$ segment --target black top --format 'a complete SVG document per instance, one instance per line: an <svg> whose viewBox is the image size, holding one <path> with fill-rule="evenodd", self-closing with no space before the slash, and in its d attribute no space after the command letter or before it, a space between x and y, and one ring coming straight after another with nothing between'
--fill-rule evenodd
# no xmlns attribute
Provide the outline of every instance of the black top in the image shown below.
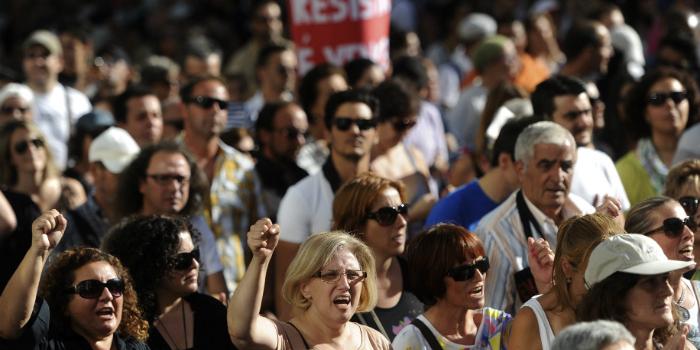
<svg viewBox="0 0 700 350"><path fill-rule="evenodd" d="M102 213L102 210L97 203L91 194L85 203L75 209L68 210L64 215L68 223L66 231L58 245L53 251L54 255L74 247L84 246L88 247L99 248L102 241L109 227L109 223Z"/></svg>
<svg viewBox="0 0 700 350"><path fill-rule="evenodd" d="M17 228L5 238L0 241L0 291L3 289L16 269L31 245L31 225L34 219L41 215L41 211L37 205L32 201L31 197L25 194L4 189L2 191L15 213L17 220Z"/></svg>
<svg viewBox="0 0 700 350"><path fill-rule="evenodd" d="M194 315L194 344L193 349L236 349L232 343L227 328L226 307L222 303L206 294L194 293L183 298L189 303ZM170 348L165 340L153 324L150 324L148 344L151 349L156 350L170 350Z"/></svg>
<svg viewBox="0 0 700 350"><path fill-rule="evenodd" d="M273 161L261 155L260 154L255 165L255 169L260 177L263 188L273 189L278 196L283 197L289 187L293 185L308 175L306 171L300 167L293 161Z"/></svg>
<svg viewBox="0 0 700 350"><path fill-rule="evenodd" d="M11 340L7 340L0 338L0 349L44 350L90 350L92 349L86 340L81 336L71 330L64 332L59 332L50 326L50 312L49 305L42 299L38 299L35 304L32 316L27 324L23 329L21 336L17 339ZM113 337L113 342L118 350L150 350L147 345L129 338L123 338L116 332Z"/></svg>

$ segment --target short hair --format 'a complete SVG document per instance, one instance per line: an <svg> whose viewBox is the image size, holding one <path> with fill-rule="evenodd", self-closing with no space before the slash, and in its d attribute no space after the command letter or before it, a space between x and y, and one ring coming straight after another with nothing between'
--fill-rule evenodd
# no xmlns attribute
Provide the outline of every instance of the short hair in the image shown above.
<svg viewBox="0 0 700 350"><path fill-rule="evenodd" d="M381 83L371 91L372 95L379 101L380 107L379 112L376 116L378 122L387 122L395 118L405 118L413 116L417 116L420 106L420 99L414 90L410 89L406 83L396 79L389 79Z"/></svg>
<svg viewBox="0 0 700 350"><path fill-rule="evenodd" d="M141 84L148 86L152 86L156 84L169 84L170 74L175 72L179 72L179 66L171 59L165 56L152 56L147 59L146 64L141 68L140 72Z"/></svg>
<svg viewBox="0 0 700 350"><path fill-rule="evenodd" d="M322 80L334 75L339 75L345 79L346 77L345 71L341 68L329 63L322 63L315 66L305 74L301 80L298 93L299 97L299 102L311 121L314 117L311 110L318 97L318 83Z"/></svg>
<svg viewBox="0 0 700 350"><path fill-rule="evenodd" d="M218 82L224 86L226 86L225 81L221 77L207 74L207 75L196 76L191 78L186 84L184 84L180 90L180 97L183 103L187 104L191 102L192 94L193 90L201 83L210 81L214 81Z"/></svg>
<svg viewBox="0 0 700 350"><path fill-rule="evenodd" d="M538 84L530 97L532 102L534 114L543 117L547 120L551 120L555 111L555 98L559 96L577 96L583 93L587 95L586 87L584 82L576 78L562 75L554 75Z"/></svg>
<svg viewBox="0 0 700 350"><path fill-rule="evenodd" d="M270 44L261 48L256 59L255 68L260 68L266 65L269 61L272 56L276 54L279 54L286 51L291 51L291 48L287 46L279 44Z"/></svg>
<svg viewBox="0 0 700 350"><path fill-rule="evenodd" d="M516 141L521 132L527 127L539 121L537 117L530 116L524 117L514 117L507 121L500 131L498 136L494 142L490 158L491 166L497 166L499 162L499 158L502 153L506 153L510 156L511 160L515 161L515 149Z"/></svg>
<svg viewBox="0 0 700 350"><path fill-rule="evenodd" d="M624 325L616 321L604 320L599 320L595 321L578 323L565 328L555 338L551 348L553 350L597 350L602 349L607 346L622 342L626 342L633 346L635 343L635 338L627 329Z"/></svg>
<svg viewBox="0 0 700 350"><path fill-rule="evenodd" d="M360 80L367 70L372 67L378 65L370 59L363 57L358 57L344 64L343 68L347 76L347 81L348 85L353 86Z"/></svg>
<svg viewBox="0 0 700 350"><path fill-rule="evenodd" d="M671 168L666 178L664 193L664 195L676 199L680 199L684 186L691 185L700 188L700 159L690 159L677 164Z"/></svg>
<svg viewBox="0 0 700 350"><path fill-rule="evenodd" d="M371 95L369 91L364 89L356 89L354 90L349 90L337 92L331 95L326 103L325 110L324 121L327 129L331 129L336 112L340 106L346 103L362 103L367 105L370 109L374 119L379 114L380 106L379 102L375 97Z"/></svg>
<svg viewBox="0 0 700 350"><path fill-rule="evenodd" d="M408 261L409 281L409 288L424 305L428 308L434 305L445 296L446 290L444 279L449 269L470 259L474 259L485 255L483 244L475 234L468 231L462 226L450 224L437 224L415 237L408 246L405 254Z"/></svg>
<svg viewBox="0 0 700 350"><path fill-rule="evenodd" d="M421 58L409 56L402 56L395 59L392 63L392 76L398 78L404 79L415 85L417 91L429 86L429 79L427 71L421 59Z"/></svg>
<svg viewBox="0 0 700 350"><path fill-rule="evenodd" d="M105 262L111 265L119 279L124 282L125 288L123 295L123 305L122 318L118 328L118 332L139 341L145 341L148 336L149 323L142 318L142 314L138 305L137 296L129 273L117 258L94 248L85 247L66 250L55 257L47 268L41 280L39 295L46 300L51 312L51 325L59 330L67 330L70 325L70 318L66 313L70 300L78 296L66 293L66 289L75 284L75 271L85 265L95 262Z"/></svg>
<svg viewBox="0 0 700 350"><path fill-rule="evenodd" d="M668 48L681 54L683 60L677 63L665 61L657 58L657 66L666 66L670 65L674 68L681 70L687 70L696 73L698 68L698 61L697 46L694 38L691 33L689 33L679 30L673 30L665 35L658 44L657 53L663 48Z"/></svg>
<svg viewBox="0 0 700 350"><path fill-rule="evenodd" d="M361 235L364 231L367 220L367 216L371 211L374 204L380 197L383 191L390 188L394 188L398 191L402 201L406 200L403 183L396 181L387 179L371 173L366 173L356 177L342 185L336 193L333 202L333 213L332 230L342 230L361 238Z"/></svg>
<svg viewBox="0 0 700 350"><path fill-rule="evenodd" d="M127 123L128 107L128 103L131 99L135 98L139 98L147 96L156 96L154 92L147 87L143 85L134 85L128 87L124 92L114 98L112 104L113 114L114 118L117 123Z"/></svg>
<svg viewBox="0 0 700 350"><path fill-rule="evenodd" d="M4 124L0 130L0 156L4 165L0 171L0 185L7 186L14 186L18 180L17 168L11 164L11 136L19 129L23 129L36 135L36 137L44 143L44 150L46 153L46 162L43 174L43 179L59 175L60 173L54 162L54 158L44 135L35 123L29 121L19 120L12 120Z"/></svg>
<svg viewBox="0 0 700 350"><path fill-rule="evenodd" d="M609 215L595 213L570 218L563 222L559 228L557 235L557 241L553 273L553 290L562 307L576 308L576 304L568 291L568 287L567 278L564 272L563 263L564 259L568 261L570 265L582 271L586 268L591 253L594 247L602 241L613 235L625 232Z"/></svg>
<svg viewBox="0 0 700 350"><path fill-rule="evenodd" d="M626 217L625 226L626 231L632 233L638 233L643 234L655 228L652 227L654 216L655 218L654 212L660 207L670 202L676 202L674 199L663 196L656 196L644 200L634 205L629 211Z"/></svg>
<svg viewBox="0 0 700 350"><path fill-rule="evenodd" d="M262 140L259 136L260 131L264 130L270 132L274 130L274 123L275 117L279 111L284 109L291 105L297 106L295 102L287 101L276 101L274 102L266 103L261 109L255 122L255 127L256 141L261 147L270 146L263 144Z"/></svg>
<svg viewBox="0 0 700 350"><path fill-rule="evenodd" d="M568 146L572 148L574 152L574 160L576 156L576 143L571 133L563 127L555 123L548 121L540 121L529 126L521 132L517 139L515 147L515 157L516 161L521 161L526 165L534 156L534 149L537 144L553 144L561 146Z"/></svg>
<svg viewBox="0 0 700 350"><path fill-rule="evenodd" d="M651 136L651 128L646 119L646 109L648 105L648 94L654 84L659 81L664 79L671 78L678 80L686 91L689 105L688 122L687 120L686 128L694 124L697 120L700 109L700 96L698 92L698 87L694 79L688 73L671 68L660 68L646 73L637 84L633 85L626 97L624 105L626 128L634 140Z"/></svg>
<svg viewBox="0 0 700 350"><path fill-rule="evenodd" d="M199 36L190 39L188 43L186 44L183 58L190 56L195 57L199 59L206 60L210 55L214 54L220 56L223 54L216 44L206 37Z"/></svg>
<svg viewBox="0 0 700 350"><path fill-rule="evenodd" d="M567 59L571 61L578 57L586 48L593 46L599 46L603 44L600 40L597 30L598 26L603 26L600 22L593 20L581 20L574 23L565 35L561 48Z"/></svg>
<svg viewBox="0 0 700 350"><path fill-rule="evenodd" d="M189 232L195 246L199 240L200 234L184 217L156 215L139 216L123 220L112 227L103 241L101 246L104 251L117 257L130 272L144 318L150 322L154 322L158 309L156 291L164 280L168 277L168 272L172 270L174 263L172 257L177 254L180 246L180 232Z"/></svg>
<svg viewBox="0 0 700 350"><path fill-rule="evenodd" d="M312 303L302 295L301 285L309 281L318 272L342 249L346 249L352 253L358 261L362 270L367 272L367 277L361 282L363 283L357 312L367 312L375 307L377 300L376 278L375 261L370 249L363 242L347 233L340 231L333 231L313 235L304 242L289 266L282 289L283 299L297 309L307 310Z"/></svg>
<svg viewBox="0 0 700 350"><path fill-rule="evenodd" d="M190 168L191 174L189 186L189 195L188 200L184 208L177 214L184 215L192 215L199 211L203 205L204 197L208 190L208 186L205 176L198 166L194 157L179 144L169 141L151 145L141 150L134 160L127 166L119 176L118 192L116 193L115 208L119 218L126 217L140 212L143 207L143 194L139 191L140 183L146 180L146 172L152 158L155 154L160 152L167 153L176 153L184 156Z"/></svg>

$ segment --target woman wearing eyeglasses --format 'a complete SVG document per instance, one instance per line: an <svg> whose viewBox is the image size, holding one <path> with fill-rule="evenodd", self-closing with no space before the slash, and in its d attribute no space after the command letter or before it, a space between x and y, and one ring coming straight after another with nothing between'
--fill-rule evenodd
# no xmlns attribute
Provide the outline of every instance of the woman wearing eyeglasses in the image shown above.
<svg viewBox="0 0 700 350"><path fill-rule="evenodd" d="M698 230L695 221L687 215L682 206L674 199L667 197L653 197L639 203L631 208L626 220L625 228L627 232L639 233L651 238L659 244L668 259L683 261L694 262L694 231ZM694 266L673 272L669 275L669 282L673 290L672 302L681 322L688 325L690 329L688 339L696 346L700 346L700 332L698 328L700 312L697 286L693 285L687 278L683 277L683 273L692 270Z"/></svg>
<svg viewBox="0 0 700 350"><path fill-rule="evenodd" d="M151 328L148 340L148 344L151 349L234 349L226 329L226 308L222 303L208 295L198 293L199 251L197 244L201 235L187 221L179 217L154 216L131 218L119 224L111 230L103 243L103 249L121 260L131 273L141 309Z"/></svg>
<svg viewBox="0 0 700 350"><path fill-rule="evenodd" d="M659 69L646 74L639 83L635 84L627 95L625 105L625 118L632 142L636 143L635 147L615 164L631 205L662 193L666 177L671 166L680 136L685 129L697 121L700 100L696 83L687 73L671 69Z"/></svg>
<svg viewBox="0 0 700 350"><path fill-rule="evenodd" d="M42 278L41 274L48 256L61 239L67 224L66 220L55 210L50 210L38 217L31 225L31 247L0 296L0 349L81 349L106 350L149 349L143 342L148 335L148 325L141 315L129 275L117 258L93 248L70 249L54 257Z"/></svg>
<svg viewBox="0 0 700 350"><path fill-rule="evenodd" d="M245 275L235 291L228 308L228 329L234 344L240 348L273 349L306 349L331 347L337 349L390 349L390 342L374 329L349 321L355 312L365 312L373 308L377 301L376 278L373 258L369 248L359 240L346 233L337 231L313 235L303 243L288 269L282 291L284 299L293 306L293 318L288 322L270 319L259 314L267 270L274 251L279 241L280 227L267 219L261 219L250 228L247 237L253 256Z"/></svg>
<svg viewBox="0 0 700 350"><path fill-rule="evenodd" d="M678 201L688 216L694 219L695 223L700 223L700 210L698 210L700 205L700 160L696 159L691 159L675 165L669 172L666 182L664 194ZM696 229L694 233L695 239L693 255L694 255L697 269L700 262L700 230ZM696 271L696 276L693 277L694 280L700 280L700 277Z"/></svg>
<svg viewBox="0 0 700 350"><path fill-rule="evenodd" d="M390 180L368 173L357 177L343 185L336 193L333 204L333 228L351 233L369 246L374 257L378 292L377 306L368 312L356 314L353 320L378 330L389 340L393 340L400 330L413 319L423 312L423 304L408 289L408 269L405 260L400 257L404 252L406 241L407 207L404 203L404 195L403 186L398 182Z"/></svg>
<svg viewBox="0 0 700 350"><path fill-rule="evenodd" d="M408 230L409 237L422 230L423 224L431 209L438 199L437 185L431 180L429 167L420 151L413 147L407 146L401 142L416 124L420 105L420 98L404 83L399 80L389 80L383 82L371 92L380 102L381 107L377 116L377 128L378 142L372 147L370 169L378 175L385 178L402 182L405 186L407 203L409 208L406 218L409 223Z"/></svg>

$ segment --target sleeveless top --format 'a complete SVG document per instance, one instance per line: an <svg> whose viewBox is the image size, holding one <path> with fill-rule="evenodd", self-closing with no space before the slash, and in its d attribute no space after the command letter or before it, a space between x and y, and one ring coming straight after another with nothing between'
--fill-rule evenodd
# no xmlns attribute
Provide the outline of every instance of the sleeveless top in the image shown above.
<svg viewBox="0 0 700 350"><path fill-rule="evenodd" d="M525 303L524 303L522 307L527 307L531 309L536 316L541 344L543 350L547 350L550 349L555 337L544 310L541 305L537 299L542 295L539 295L532 298Z"/></svg>
<svg viewBox="0 0 700 350"><path fill-rule="evenodd" d="M276 325L277 331L277 350L313 349L316 347L310 347L298 329L292 323L270 319ZM359 326L361 332L362 342L358 349L390 349L390 343L381 333L369 327L352 322L347 323Z"/></svg>

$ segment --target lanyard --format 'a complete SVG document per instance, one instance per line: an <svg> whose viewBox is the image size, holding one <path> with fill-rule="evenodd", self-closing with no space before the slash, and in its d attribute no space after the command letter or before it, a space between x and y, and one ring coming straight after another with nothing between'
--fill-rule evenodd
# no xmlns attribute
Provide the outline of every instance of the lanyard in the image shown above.
<svg viewBox="0 0 700 350"><path fill-rule="evenodd" d="M543 231L540 225L537 221L527 205L521 190L516 194L516 205L526 238L533 237L531 225L535 227L536 232L539 236L544 238Z"/></svg>

